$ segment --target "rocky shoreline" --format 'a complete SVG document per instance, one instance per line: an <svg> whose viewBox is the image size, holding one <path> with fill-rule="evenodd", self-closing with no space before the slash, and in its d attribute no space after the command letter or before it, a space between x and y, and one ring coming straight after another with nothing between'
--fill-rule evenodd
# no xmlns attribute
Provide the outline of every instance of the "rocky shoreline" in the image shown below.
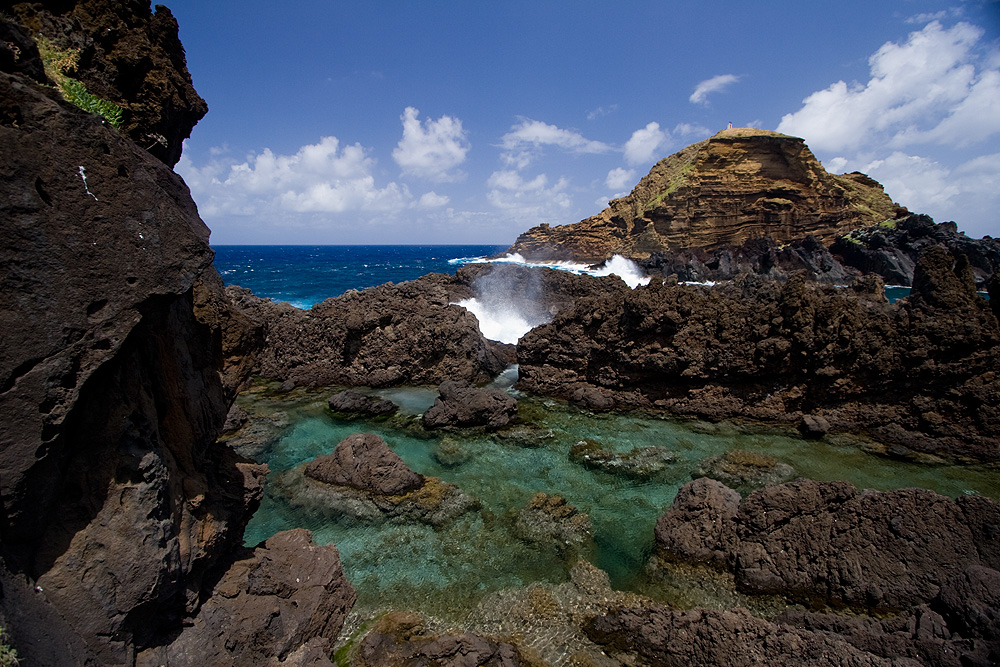
<svg viewBox="0 0 1000 667"><path fill-rule="evenodd" d="M303 528L278 533L251 549L242 545L243 532L263 497L268 467L241 455L265 453L287 425L278 416L266 423L229 409L253 373L282 384L280 389L433 385L441 396L415 428L484 433L512 446L531 447L550 435L519 422L516 401L503 390L479 388L516 360L522 390L569 399L592 410L647 408L710 419L736 417L801 427L804 433L868 432L899 458L925 453L978 461L1000 461L1000 289L993 240L968 244L952 229L903 212L868 177L825 175L799 138L735 131L694 147L642 182L630 199L591 224L574 256L602 259L628 245L666 277L632 292L619 280L513 267L482 266L342 295L304 312L224 285L212 264L209 234L184 183L170 168L206 104L193 90L170 10L141 1L117 4L78 0L65 3L19 3L0 22L0 149L9 160L0 191L5 297L0 358L0 621L26 665L106 665L662 664L983 665L1000 662L1000 504L976 495L951 500L928 491L862 492L847 484L799 480L740 494L704 477L686 484L658 523L650 576L680 565L733 581L733 599L786 598L779 614L733 609L675 609L611 587L607 575L579 556L593 547L590 518L559 495L540 493L510 519L521 540L553 546L569 561L569 581L503 590L483 602L460 629L398 609L340 635L357 597L334 545L318 546ZM274 485L295 501L367 522L418 522L438 527L479 511L477 500L451 485L408 468L379 437L356 434L310 463L284 473ZM124 109L123 131L64 101L48 79L32 34L45 36L101 65L77 73L89 88ZM485 339L474 316L456 302L514 293L539 325L512 347ZM685 168L708 155L718 163L758 150L773 169L792 156L810 167L784 189ZM576 453L581 466L646 482L661 473L673 455L663 447L618 453L585 442ZM708 208L743 202L749 212L719 235L703 224L687 259L675 254L678 202L701 199ZM737 456L704 463L706 473L758 485L790 474L767 461ZM761 260L788 252L836 282L850 265L866 273L849 289L838 289ZM692 271L732 271L733 282L711 289L677 284L678 262ZM913 294L898 304L885 303L880 276L911 277ZM348 413L392 412L361 395L341 395L330 407ZM145 85L129 91L115 85L139 50ZM441 444L434 455L460 466L462 448ZM520 245L550 240L552 232L535 230ZM732 248L763 248L744 262ZM766 228L779 245L753 240ZM975 293L985 283L989 303Z"/></svg>

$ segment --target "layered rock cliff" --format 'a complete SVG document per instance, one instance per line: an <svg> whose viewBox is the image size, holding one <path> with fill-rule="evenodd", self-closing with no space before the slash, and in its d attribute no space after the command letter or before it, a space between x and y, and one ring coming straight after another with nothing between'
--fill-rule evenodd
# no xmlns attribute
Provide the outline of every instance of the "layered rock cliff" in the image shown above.
<svg viewBox="0 0 1000 667"><path fill-rule="evenodd" d="M27 665L134 664L141 650L167 643L188 623L237 556L245 525L260 499L266 467L243 460L216 440L238 385L245 378L259 332L229 305L213 265L208 232L183 181L162 162L102 119L64 101L47 80L28 29L3 20L0 57L0 219L0 279L4 301L0 310L0 597L0 620ZM82 2L29 8L41 27L57 25L67 41L92 50L93 68L77 72L95 86L117 61L120 101L131 109L162 104L142 93L151 81L175 81L187 77L174 22L164 8L152 17L148 3ZM353 598L331 546L329 576L339 578L322 601L326 620L310 627L333 638ZM106 33L155 56L132 71L95 46ZM157 107L163 123L179 138L204 110L199 100L179 101L183 108ZM242 647L215 634L210 649L255 658L238 664L264 663L272 646ZM267 559L302 545L276 540ZM167 43L174 55L159 60L155 45ZM138 85L133 97L125 92L125 83Z"/></svg>
<svg viewBox="0 0 1000 667"><path fill-rule="evenodd" d="M801 139L754 128L727 129L658 162L627 196L612 201L602 213L574 224L554 227L544 224L528 230L508 249L530 259L569 259L596 262L615 254L636 258L687 248L713 249L725 245L740 245L752 238L769 237L780 242L812 236L825 243L850 230L895 218L901 212L878 183L859 172L840 176L827 173Z"/></svg>

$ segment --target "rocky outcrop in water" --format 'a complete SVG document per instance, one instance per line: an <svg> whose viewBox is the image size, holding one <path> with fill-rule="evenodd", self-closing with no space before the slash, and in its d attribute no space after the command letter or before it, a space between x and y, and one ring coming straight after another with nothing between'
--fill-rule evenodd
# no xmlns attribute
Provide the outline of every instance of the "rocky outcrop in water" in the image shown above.
<svg viewBox="0 0 1000 667"><path fill-rule="evenodd" d="M592 440L582 440L572 447L569 454L570 460L588 468L633 479L648 480L661 475L676 458L675 454L663 446L653 446L633 449L627 452L617 452L607 448Z"/></svg>
<svg viewBox="0 0 1000 667"><path fill-rule="evenodd" d="M178 25L168 8L157 4L155 12L151 11L149 0L132 0L110 3L99 0L76 0L56 3L19 2L13 5L12 12L30 32L51 42L55 48L74 54L76 62L70 74L82 82L91 94L123 107L123 131L127 137L168 165L173 166L180 158L183 140L189 137L193 127L208 111L207 105L195 90L186 67L184 50L178 38Z"/></svg>
<svg viewBox="0 0 1000 667"><path fill-rule="evenodd" d="M517 401L504 391L497 389L479 389L463 381L447 381L438 386L439 396L434 403L423 415L422 422L425 427L433 429L444 428L470 428L481 427L492 430L505 427L517 412Z"/></svg>
<svg viewBox="0 0 1000 667"><path fill-rule="evenodd" d="M304 466L284 472L275 482L275 492L291 504L327 514L335 519L345 517L369 523L381 523L385 521L418 522L433 525L442 525L481 506L476 499L462 492L459 488L436 477L426 477L414 472L375 433L353 434L340 442L331 454L318 457Z"/></svg>
<svg viewBox="0 0 1000 667"><path fill-rule="evenodd" d="M917 265L911 297L889 306L876 282L859 283L852 291L819 285L800 275L782 284L750 276L713 288L655 283L610 297L578 300L576 308L529 332L518 343L519 387L536 393L563 396L593 409L649 406L710 419L748 418L798 424L806 414L824 418L832 430L867 432L879 440L912 449L990 460L1000 458L1000 386L994 379L1000 371L1000 326L988 303L977 295L968 261L935 246L926 249Z"/></svg>
<svg viewBox="0 0 1000 667"><path fill-rule="evenodd" d="M527 505L518 513L513 532L521 539L546 545L555 545L560 551L583 546L592 538L592 525L588 514L581 512L562 497L539 492L534 495Z"/></svg>
<svg viewBox="0 0 1000 667"><path fill-rule="evenodd" d="M1000 568L1000 504L980 496L965 496L954 500L926 490L908 489L887 492L859 491L847 483L804 480L758 489L741 502L738 494L717 482L703 478L683 486L669 510L656 524L656 541L660 556L666 559L702 563L732 571L738 588L746 592L780 594L813 606L849 607L880 612L897 611L932 602L955 575L973 568Z"/></svg>
<svg viewBox="0 0 1000 667"><path fill-rule="evenodd" d="M346 417L358 416L381 417L389 417L397 412L398 406L388 400L372 396L368 396L352 390L346 390L331 397L328 401L329 408L336 414Z"/></svg>
<svg viewBox="0 0 1000 667"><path fill-rule="evenodd" d="M162 162L99 118L63 101L55 89L38 84L38 54L22 29L4 19L0 80L0 152L5 156L0 191L4 309L0 313L0 500L3 506L2 553L4 587L0 618L25 664L132 664L140 650L165 644L193 619L240 547L244 528L261 497L266 467L251 463L216 441L235 393L248 371L257 333L244 317L230 308L213 265L208 233L182 180ZM187 77L174 22L166 9L153 16L145 3L67 2L54 9L26 3L14 9L29 24L82 49L77 74L96 92L115 66L125 80L141 84L139 91L117 90L129 110L152 104L161 120L144 119L136 131L166 133L177 142L159 156L167 162L203 109L201 101L179 92L174 104L157 95ZM331 609L330 626L342 622ZM133 56L139 69L124 68Z"/></svg>
<svg viewBox="0 0 1000 667"><path fill-rule="evenodd" d="M756 452L738 449L729 451L721 455L708 458L700 462L698 468L691 473L693 478L709 477L735 489L746 489L790 481L794 476L794 470L790 465L780 462L773 457Z"/></svg>
<svg viewBox="0 0 1000 667"><path fill-rule="evenodd" d="M726 245L740 245L749 239L767 236L780 243L811 235L828 244L839 234L894 218L901 212L878 183L860 173L837 176L827 173L800 139L753 128L726 129L658 162L629 195L612 201L602 213L574 224L554 227L544 224L522 233L507 252L516 252L529 259L571 259L598 263L614 254L637 258L688 248L712 249Z"/></svg>

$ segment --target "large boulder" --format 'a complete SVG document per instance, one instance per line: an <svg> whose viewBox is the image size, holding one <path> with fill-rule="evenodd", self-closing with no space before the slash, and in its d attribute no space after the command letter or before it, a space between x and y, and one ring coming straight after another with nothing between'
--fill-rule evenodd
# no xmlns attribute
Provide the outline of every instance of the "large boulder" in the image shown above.
<svg viewBox="0 0 1000 667"><path fill-rule="evenodd" d="M489 388L483 389L478 388L465 381L446 381L439 386L439 396L431 407L423 414L422 421L425 427L430 428L457 427L462 428L481 427L496 429L506 426L517 411L517 401L503 390Z"/></svg>
<svg viewBox="0 0 1000 667"><path fill-rule="evenodd" d="M297 529L276 534L228 569L192 623L168 646L139 654L136 667L152 667L165 664L178 667L302 664L288 658L306 644L327 658L332 657L334 642L357 596L345 576L335 546L315 546L308 530Z"/></svg>
<svg viewBox="0 0 1000 667"><path fill-rule="evenodd" d="M424 478L410 469L386 444L378 435L371 433L350 435L339 443L331 454L319 457L307 464L304 470L305 476L330 485L345 486L380 495L401 495L420 487L424 482Z"/></svg>

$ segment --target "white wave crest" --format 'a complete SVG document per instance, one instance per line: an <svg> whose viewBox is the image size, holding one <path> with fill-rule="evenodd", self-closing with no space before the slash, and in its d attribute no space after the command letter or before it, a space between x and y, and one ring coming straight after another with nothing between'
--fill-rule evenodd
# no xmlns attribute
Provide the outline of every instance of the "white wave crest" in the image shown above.
<svg viewBox="0 0 1000 667"><path fill-rule="evenodd" d="M579 275L589 275L597 277L611 275L617 275L633 289L640 285L645 285L649 283L650 279L635 262L616 254L601 265L595 266L569 261L528 261L520 253L511 253L502 257L494 258L457 258L448 261L452 264L488 263L501 264L514 264L529 267L539 267L565 271Z"/></svg>
<svg viewBox="0 0 1000 667"><path fill-rule="evenodd" d="M474 297L460 301L455 304L463 307L478 318L480 331L485 338L496 341L509 344L516 344L520 338L531 329L548 321L541 318L532 318L522 312L511 302L483 301Z"/></svg>

